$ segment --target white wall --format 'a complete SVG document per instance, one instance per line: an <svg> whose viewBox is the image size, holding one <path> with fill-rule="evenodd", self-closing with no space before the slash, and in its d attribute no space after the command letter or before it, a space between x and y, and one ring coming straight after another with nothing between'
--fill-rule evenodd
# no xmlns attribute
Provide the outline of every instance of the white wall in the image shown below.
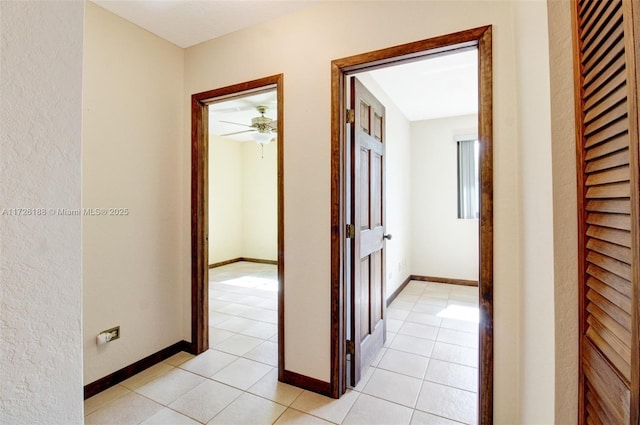
<svg viewBox="0 0 640 425"><path fill-rule="evenodd" d="M242 145L235 141L212 135L209 144L209 264L237 258L242 256L243 239L243 158Z"/></svg>
<svg viewBox="0 0 640 425"><path fill-rule="evenodd" d="M251 142L239 142L213 135L210 140L209 183L209 264L243 257L277 261L277 143L270 143L264 147L264 159L260 146Z"/></svg>
<svg viewBox="0 0 640 425"><path fill-rule="evenodd" d="M83 217L83 309L84 383L89 383L186 338L184 330L189 315L183 288L188 286L183 271L190 266L183 256L191 247L184 243L183 232L187 231L190 215L184 210L190 206L182 196L190 190L182 184L183 167L189 168L184 148L190 144L182 138L183 50L89 2L86 7L83 153L83 206L89 208L123 207L130 209L127 216ZM94 338L100 331L117 325L121 326L121 338L99 348Z"/></svg>
<svg viewBox="0 0 640 425"><path fill-rule="evenodd" d="M356 75L370 92L385 105L385 132L386 142L385 153L386 179L384 183L386 188L386 215L385 232L392 235L391 241L386 241L385 250L386 296L389 297L409 277L412 268L411 261L411 240L412 236L410 207L411 203L411 185L410 170L411 154L410 123L398 108L392 100L367 72Z"/></svg>
<svg viewBox="0 0 640 425"><path fill-rule="evenodd" d="M548 72L525 72L529 64L535 69L548 60L545 14L532 13L521 30L516 30L515 12L525 3L482 1L437 2L344 2L323 2L287 16L186 49L185 73L184 118L189 119L189 96L193 93L283 72L285 76L284 104L285 246L285 362L286 369L325 381L329 381L330 355L330 81L329 62L334 59L489 24L493 24L494 112L494 296L495 423L520 423L520 411L537 410L542 418L554 409L548 394L553 392L553 365L544 360L553 356L553 327L553 300L546 296L554 284L547 277L554 265L528 248L520 256L521 239L527 236L527 247L549 247L553 245L550 220L536 220L535 212L548 205L543 193L550 175L550 157L541 156L542 188L531 192L544 197L541 206L532 205L532 214L521 214L520 204L531 199L520 197L520 192L540 184L540 176L519 169L519 152L535 135L534 150L549 150L550 133L533 129L531 136L522 131L519 121L549 123L549 99L539 93L548 89ZM189 157L189 131L185 128L183 148L184 216L188 217ZM523 393L522 368L541 364L550 366L550 373L544 373ZM544 295L535 297L536 310L523 312L521 294L535 290ZM521 320L529 320L544 315L541 330L522 334ZM524 277L520 262L536 263L536 278ZM189 242L189 222L182 222L184 246ZM544 2L533 2L530 7L536 12L547 9ZM523 356L520 347L529 348L534 341L538 345ZM183 250L184 262L189 264L189 250ZM189 269L185 266L183 280L188 281ZM525 78L534 90L524 88ZM539 231L529 232L533 224ZM256 49L256 40L260 40L260 49ZM190 306L185 296L185 310ZM539 339L544 332L547 340Z"/></svg>
<svg viewBox="0 0 640 425"><path fill-rule="evenodd" d="M81 221L79 216L55 216L51 209L63 208L76 209L81 208L81 147L83 2L2 2L0 8L0 211L6 208L45 208L47 216L22 216L0 215L0 388L0 424L60 424L83 423L81 331Z"/></svg>
<svg viewBox="0 0 640 425"><path fill-rule="evenodd" d="M455 136L477 135L477 114L411 122L411 214L412 232L411 245L412 267L411 271L414 275L478 281L479 268L478 219L458 219L457 145Z"/></svg>
<svg viewBox="0 0 640 425"><path fill-rule="evenodd" d="M251 142L243 145L243 222L243 257L277 261L277 255L277 143L273 142L265 146L263 152L258 144Z"/></svg>
<svg viewBox="0 0 640 425"><path fill-rule="evenodd" d="M521 407L519 424L553 423L555 418L554 393L555 362L554 355L554 295L553 291L554 273L553 192L552 182L549 47L546 2L536 1L516 2L515 16L517 46L515 53L518 75L516 93L519 102L527 102L529 108L543 108L545 114L536 115L524 108L517 109L519 150L517 160L520 172L519 203L519 217L521 229L519 244L520 259L519 263L522 288L520 295L520 332L521 380L520 391Z"/></svg>

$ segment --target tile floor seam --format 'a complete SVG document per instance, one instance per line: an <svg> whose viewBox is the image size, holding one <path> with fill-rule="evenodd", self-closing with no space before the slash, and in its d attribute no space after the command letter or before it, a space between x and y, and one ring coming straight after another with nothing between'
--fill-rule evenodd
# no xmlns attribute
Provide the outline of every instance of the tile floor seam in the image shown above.
<svg viewBox="0 0 640 425"><path fill-rule="evenodd" d="M190 419L191 419L200 424L206 424L206 422L203 422L194 417L189 415L189 414L178 411L171 407L167 405L165 407L179 414L187 417Z"/></svg>
<svg viewBox="0 0 640 425"><path fill-rule="evenodd" d="M420 382L420 384L413 407L412 406L413 411L411 416L413 417L413 413L414 413L417 407L418 402L420 398L420 394L421 394L424 383L424 379L423 378ZM428 368L428 366L424 373L425 373L425 375Z"/></svg>
<svg viewBox="0 0 640 425"><path fill-rule="evenodd" d="M253 392L248 391L250 390L250 388L246 390L242 390L244 395L244 393L246 393L256 397L258 397L262 399L284 407L287 409L291 407L290 406L268 398L262 395L253 393Z"/></svg>
<svg viewBox="0 0 640 425"><path fill-rule="evenodd" d="M303 394L305 390L303 390L298 393L298 394L291 402L287 407L290 408L292 408L291 407L299 397ZM290 384L286 384L284 385L288 385ZM279 382L281 381L276 381ZM298 409L293 409L296 410ZM296 388L298 388L297 386Z"/></svg>
<svg viewBox="0 0 640 425"><path fill-rule="evenodd" d="M289 408L288 405L275 419L269 424L267 425L272 425L276 423L280 418L281 417L286 413Z"/></svg>
<svg viewBox="0 0 640 425"><path fill-rule="evenodd" d="M423 379L423 382L427 382L436 384L450 388L467 392L475 394L477 394L477 391L473 391L468 389L463 388L440 382L434 381L430 379Z"/></svg>
<svg viewBox="0 0 640 425"><path fill-rule="evenodd" d="M405 373L392 370L388 369L383 368L385 367L371 366L372 367L376 369L379 369L384 371L393 373L406 377L422 380L424 380L424 378L421 378L414 375L410 375Z"/></svg>
<svg viewBox="0 0 640 425"><path fill-rule="evenodd" d="M289 406L288 406L287 410L291 409L291 410L307 415L312 416L314 417L332 424L340 425L343 422L337 423L339 422L334 422L328 419L324 418L321 417L312 413L303 411L299 409ZM298 397L300 397L301 393Z"/></svg>
<svg viewBox="0 0 640 425"><path fill-rule="evenodd" d="M386 402L391 403L395 405L409 409L415 410L419 410L415 407L410 407L404 404L400 403L380 397L380 396L368 393L365 393L361 391L355 391L358 392L360 396L361 395L363 394L370 397ZM418 391L418 395L416 396L416 400L414 404L414 406L418 404L417 403L419 396L420 391ZM350 409L355 405L355 400L354 402ZM421 391L422 386L422 382L420 388Z"/></svg>
<svg viewBox="0 0 640 425"><path fill-rule="evenodd" d="M169 408L169 405L167 404L163 404L163 403L153 399L141 393L135 392L137 391L131 391L133 392L137 395L146 399L156 404L160 405L164 407ZM174 401L175 401L174 399L171 403Z"/></svg>
<svg viewBox="0 0 640 425"><path fill-rule="evenodd" d="M431 412L427 412L416 408L413 412L417 411L422 413L426 413L432 416L436 416L436 417L444 419L448 421L455 422L456 424L467 425L469 425L464 422L461 422L454 419L450 418Z"/></svg>
<svg viewBox="0 0 640 425"><path fill-rule="evenodd" d="M361 396L363 394L361 391L357 391L353 390L358 394L353 402L340 422L336 423L339 425L344 424L345 421L349 415L349 414L354 407L358 400Z"/></svg>
<svg viewBox="0 0 640 425"><path fill-rule="evenodd" d="M153 399L143 394L136 391L131 391L136 393L136 394L149 400L164 407L168 408L175 411L173 408L169 407L170 405L195 388L201 384L199 384L194 387L190 389L184 393L180 395L175 399L171 401L167 404L165 404L159 401ZM179 412L176 411L176 412L186 416L188 416L183 413Z"/></svg>

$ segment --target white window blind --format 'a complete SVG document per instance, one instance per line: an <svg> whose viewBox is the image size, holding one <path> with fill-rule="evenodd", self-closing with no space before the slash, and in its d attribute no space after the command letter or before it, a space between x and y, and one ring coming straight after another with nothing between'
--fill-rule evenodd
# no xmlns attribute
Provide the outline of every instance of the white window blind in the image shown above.
<svg viewBox="0 0 640 425"><path fill-rule="evenodd" d="M474 140L460 140L457 142L458 160L458 218L465 219L474 219L479 218L479 178L478 174L479 162L479 143L477 139Z"/></svg>

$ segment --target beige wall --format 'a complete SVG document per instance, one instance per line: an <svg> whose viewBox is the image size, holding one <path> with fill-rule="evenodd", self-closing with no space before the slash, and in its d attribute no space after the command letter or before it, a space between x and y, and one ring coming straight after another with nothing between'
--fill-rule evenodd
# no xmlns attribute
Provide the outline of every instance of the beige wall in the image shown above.
<svg viewBox="0 0 640 425"><path fill-rule="evenodd" d="M209 264L242 257L277 261L277 143L270 143L262 149L254 142L239 142L213 135L210 140L209 183Z"/></svg>
<svg viewBox="0 0 640 425"><path fill-rule="evenodd" d="M550 151L550 133L533 130L529 136L529 122L539 122L548 129L549 115L548 92L548 67L531 74L524 71L530 66L537 70L547 62L546 3L472 1L466 2L323 2L293 14L186 49L184 117L189 118L189 94L283 72L285 76L284 104L285 140L285 320L285 365L287 369L325 381L329 380L330 352L330 178L330 80L329 63L333 59L488 24L494 25L493 54L494 78L494 261L495 423L521 423L553 414L554 369L545 359L553 356L553 298L547 296L552 290L552 263L549 256L530 247L553 247L551 223L541 208L550 209L550 157L543 155L542 179L528 170L520 171L520 152L535 136L536 150ZM520 375L525 368L539 365L550 366L550 373L541 373L532 385L524 385ZM188 132L185 128L183 150L183 181L188 184ZM529 205L529 195L521 198L520 193L533 188L534 195L543 197L540 206ZM532 309L523 310L523 294L538 291ZM534 10L521 30L516 31L516 16L524 18L529 8ZM188 242L188 221L183 221L184 244ZM521 263L538 267L535 272L526 272ZM543 325L539 330L529 330L537 318ZM188 213L187 190L183 201L185 217ZM532 213L523 214L522 206L525 202ZM526 90L525 80L537 90ZM537 211L543 212L543 220L537 220ZM189 252L184 250L184 260L189 262ZM261 49L256 49L256 40L260 40ZM536 54L516 54L530 50ZM519 242L526 236L526 245ZM189 274L185 267L185 282Z"/></svg>
<svg viewBox="0 0 640 425"><path fill-rule="evenodd" d="M242 213L243 189L243 158L242 145L237 142L217 136L210 136L209 149L209 265L219 262L241 257L243 244L243 217Z"/></svg>
<svg viewBox="0 0 640 425"><path fill-rule="evenodd" d="M0 7L0 203L0 290L0 424L78 424L83 422L81 328L82 301L81 294L81 220L79 216L56 215L57 208L75 210L81 207L81 147L83 2L25 2L1 1ZM10 215L11 208L40 209L39 215L26 215L36 210L23 210L23 215Z"/></svg>
<svg viewBox="0 0 640 425"><path fill-rule="evenodd" d="M467 115L455 117L411 122L411 220L413 232L411 241L412 273L418 275L478 281L479 262L478 227L479 219L458 219L458 190L457 149L456 136L477 135L477 115Z"/></svg>
<svg viewBox="0 0 640 425"><path fill-rule="evenodd" d="M184 253L189 253L189 245L184 243L183 231L189 233L188 203L182 196L190 190L183 183L184 167L189 168L182 145L183 120L183 50L89 2L86 7L83 114L83 206L87 208L123 207L130 209L127 216L83 217L83 321L84 383L90 383L189 336L185 331L189 315L188 302L183 299L189 281L184 279L184 270L190 267ZM103 346L96 346L95 338L100 331L117 325L121 326L121 338Z"/></svg>
<svg viewBox="0 0 640 425"><path fill-rule="evenodd" d="M271 260L277 261L277 143L271 142L262 149L257 143L247 142L242 146L243 164L243 257Z"/></svg>

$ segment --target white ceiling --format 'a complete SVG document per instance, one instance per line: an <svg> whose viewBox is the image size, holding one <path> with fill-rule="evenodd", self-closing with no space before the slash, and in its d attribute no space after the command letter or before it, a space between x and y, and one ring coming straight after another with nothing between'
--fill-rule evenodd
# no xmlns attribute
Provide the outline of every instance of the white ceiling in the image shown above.
<svg viewBox="0 0 640 425"><path fill-rule="evenodd" d="M90 0L95 3L179 46L186 47L284 15L322 0ZM397 65L368 72L396 104L409 121L421 120L476 113L478 109L477 92L477 50L473 50L410 63ZM226 101L226 108L239 108L243 110L232 113L224 120L251 123L251 118L259 115L254 107L265 103L271 110L265 115L275 119L276 106L275 91L271 99L262 98L258 95ZM226 124L218 123L214 134L223 134L235 131Z"/></svg>
<svg viewBox="0 0 640 425"><path fill-rule="evenodd" d="M409 121L414 121L477 113L478 109L478 102L477 49L389 67L368 72L379 85L390 97Z"/></svg>
<svg viewBox="0 0 640 425"><path fill-rule="evenodd" d="M185 48L295 11L315 3L320 0L158 0L91 0L92 2L145 29L181 47Z"/></svg>

